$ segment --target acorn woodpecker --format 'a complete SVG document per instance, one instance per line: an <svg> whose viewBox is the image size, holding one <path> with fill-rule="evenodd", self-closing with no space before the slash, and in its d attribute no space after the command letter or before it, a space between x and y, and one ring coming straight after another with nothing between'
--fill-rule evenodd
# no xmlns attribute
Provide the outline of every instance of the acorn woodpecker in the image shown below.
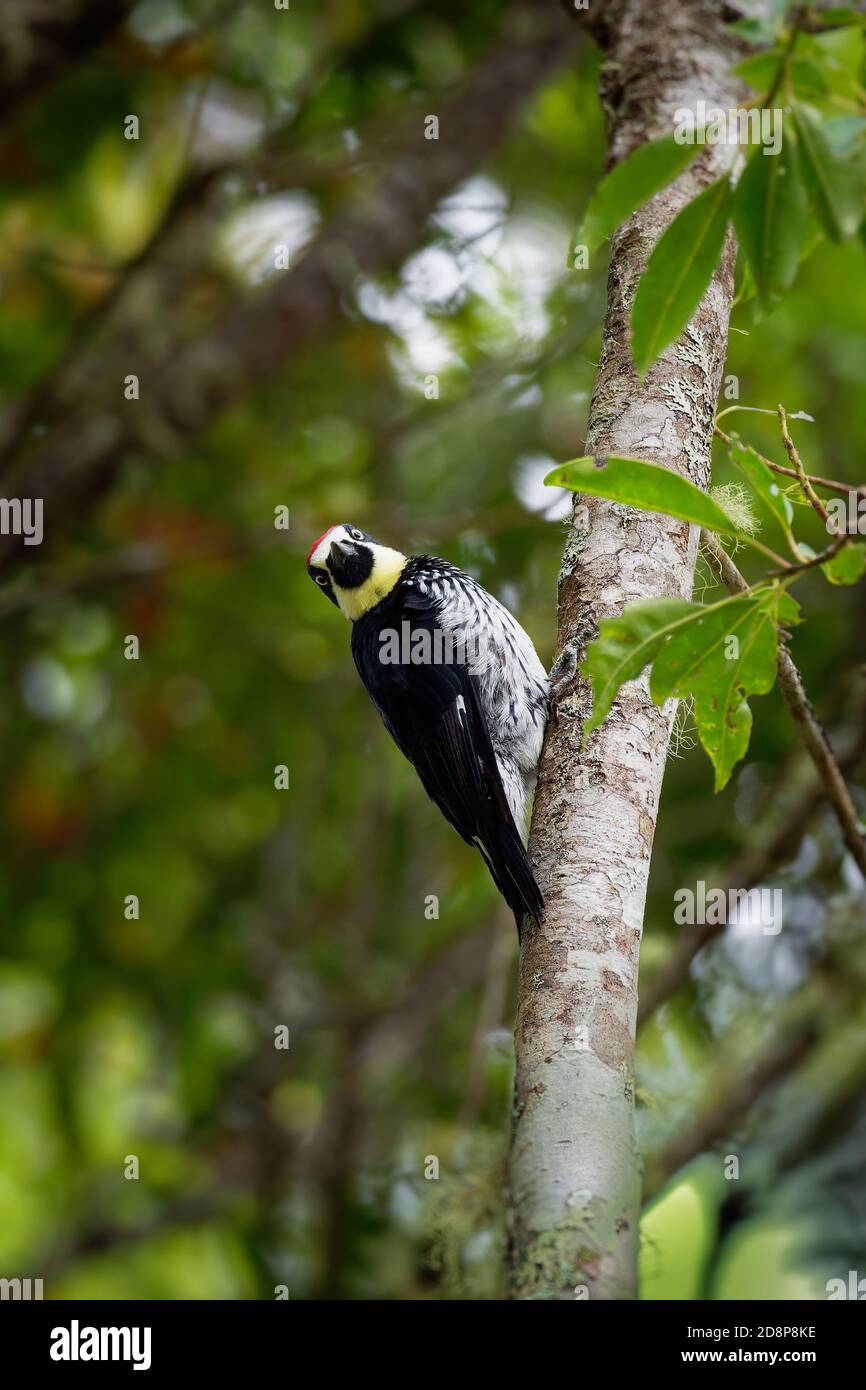
<svg viewBox="0 0 866 1390"><path fill-rule="evenodd" d="M406 557L351 524L331 526L307 553L307 574L352 623L352 652L359 675L392 738L417 771L425 790L462 837L481 851L496 885L514 913L519 933L526 914L538 919L544 903L529 864L524 843L527 804L534 788L548 707L548 679L531 640L510 613L471 576L442 559L425 555Z"/></svg>

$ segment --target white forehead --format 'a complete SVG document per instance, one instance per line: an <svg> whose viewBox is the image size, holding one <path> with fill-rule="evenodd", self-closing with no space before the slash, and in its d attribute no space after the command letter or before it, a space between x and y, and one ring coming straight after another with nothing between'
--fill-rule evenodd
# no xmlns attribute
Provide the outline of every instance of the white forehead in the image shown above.
<svg viewBox="0 0 866 1390"><path fill-rule="evenodd" d="M323 535L315 550L310 554L308 564L311 566L324 567L332 543L341 539L351 539L347 527L343 525L335 525Z"/></svg>

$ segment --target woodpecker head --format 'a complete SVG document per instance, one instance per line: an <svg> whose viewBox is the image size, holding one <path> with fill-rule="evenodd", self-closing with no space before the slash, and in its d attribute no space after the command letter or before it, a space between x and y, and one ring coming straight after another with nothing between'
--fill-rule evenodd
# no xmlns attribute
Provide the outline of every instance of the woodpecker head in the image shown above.
<svg viewBox="0 0 866 1390"><path fill-rule="evenodd" d="M333 526L314 543L307 556L307 572L329 599L337 605L349 620L357 620L387 596L395 586L407 562L407 557L399 552L381 544L356 527L347 523Z"/></svg>

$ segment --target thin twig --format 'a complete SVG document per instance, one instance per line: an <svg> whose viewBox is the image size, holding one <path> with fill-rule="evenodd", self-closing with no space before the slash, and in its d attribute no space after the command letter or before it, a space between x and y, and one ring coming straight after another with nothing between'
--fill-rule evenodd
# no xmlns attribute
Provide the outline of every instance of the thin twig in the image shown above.
<svg viewBox="0 0 866 1390"><path fill-rule="evenodd" d="M833 531L828 512L824 504L815 492L789 431L786 412L784 406L780 404L777 409L785 449L806 497L829 531Z"/></svg>
<svg viewBox="0 0 866 1390"><path fill-rule="evenodd" d="M853 485L815 475L809 473L808 480L813 486L822 487L828 490L844 493L852 493L866 498L866 484ZM767 466L775 472L799 481L799 476L796 469L784 466L771 459L757 450L752 449L756 456ZM734 442L732 437L716 424L714 428L714 435L729 447Z"/></svg>
<svg viewBox="0 0 866 1390"><path fill-rule="evenodd" d="M763 108L769 108L781 87L786 85L798 38L805 18L806 6L802 5L797 8L792 17L793 23L779 66L770 87L764 96L755 104Z"/></svg>
<svg viewBox="0 0 866 1390"><path fill-rule="evenodd" d="M831 559L843 548L848 544L849 537L840 534L823 550L810 557L791 564L786 563L779 569L767 573L765 579L773 579L783 577L787 578L820 565Z"/></svg>

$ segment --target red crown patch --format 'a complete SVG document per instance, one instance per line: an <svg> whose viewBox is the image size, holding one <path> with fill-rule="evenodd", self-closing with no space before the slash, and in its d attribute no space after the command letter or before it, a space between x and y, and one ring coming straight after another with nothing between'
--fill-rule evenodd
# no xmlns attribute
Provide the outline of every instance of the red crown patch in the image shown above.
<svg viewBox="0 0 866 1390"><path fill-rule="evenodd" d="M320 535L311 547L307 555L306 560L307 565L309 565L311 557L322 541L334 530L338 529L337 525L333 525Z"/></svg>

